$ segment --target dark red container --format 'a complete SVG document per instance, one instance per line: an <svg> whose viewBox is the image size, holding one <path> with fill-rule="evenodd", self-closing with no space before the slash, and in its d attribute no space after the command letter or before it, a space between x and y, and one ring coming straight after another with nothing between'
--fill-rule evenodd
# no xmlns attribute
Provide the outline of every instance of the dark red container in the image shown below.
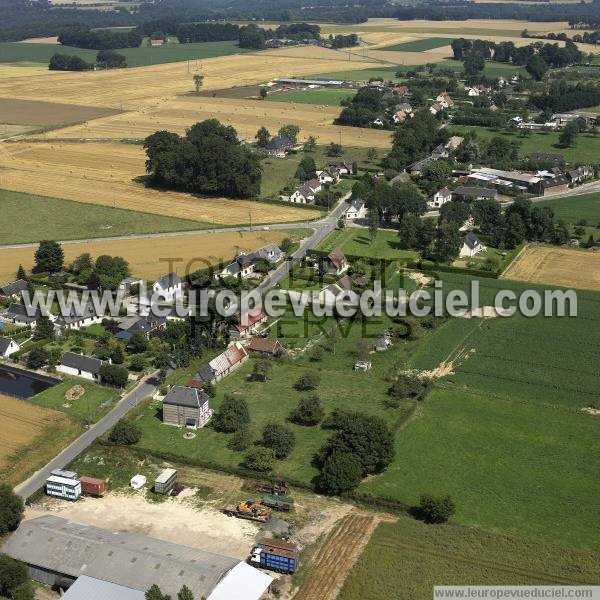
<svg viewBox="0 0 600 600"><path fill-rule="evenodd" d="M85 476L80 477L81 488L83 494L93 496L100 497L104 495L105 489L105 481L101 479L94 478Z"/></svg>

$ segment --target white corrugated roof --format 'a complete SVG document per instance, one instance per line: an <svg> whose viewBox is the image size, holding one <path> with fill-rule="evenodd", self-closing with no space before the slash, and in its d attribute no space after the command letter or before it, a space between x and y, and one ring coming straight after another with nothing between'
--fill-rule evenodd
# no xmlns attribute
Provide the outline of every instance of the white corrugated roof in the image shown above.
<svg viewBox="0 0 600 600"><path fill-rule="evenodd" d="M245 563L240 562L228 572L224 578L219 583L208 597L207 600L259 600L266 591L273 580L273 578Z"/></svg>
<svg viewBox="0 0 600 600"><path fill-rule="evenodd" d="M83 575L79 577L62 598L66 600L144 600L145 596L144 592L105 581Z"/></svg>

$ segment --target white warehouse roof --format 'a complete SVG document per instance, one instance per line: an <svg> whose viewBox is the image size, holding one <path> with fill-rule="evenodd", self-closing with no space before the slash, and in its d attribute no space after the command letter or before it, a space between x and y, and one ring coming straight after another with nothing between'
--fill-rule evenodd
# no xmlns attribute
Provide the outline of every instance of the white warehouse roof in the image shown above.
<svg viewBox="0 0 600 600"><path fill-rule="evenodd" d="M144 600L146 596L144 592L83 575L79 577L62 598L64 600Z"/></svg>
<svg viewBox="0 0 600 600"><path fill-rule="evenodd" d="M250 598L260 599L273 581L272 577L243 562L239 562L219 583L208 597L207 600L244 600Z"/></svg>

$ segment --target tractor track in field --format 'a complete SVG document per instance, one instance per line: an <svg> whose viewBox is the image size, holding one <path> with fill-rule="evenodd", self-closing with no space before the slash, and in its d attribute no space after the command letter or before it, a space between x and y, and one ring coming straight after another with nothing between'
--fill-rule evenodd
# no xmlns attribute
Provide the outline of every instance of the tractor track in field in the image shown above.
<svg viewBox="0 0 600 600"><path fill-rule="evenodd" d="M342 520L329 538L316 554L310 566L310 573L306 581L295 595L293 600L335 600L350 570L369 540L379 520L377 516L365 514L352 513Z"/></svg>
<svg viewBox="0 0 600 600"><path fill-rule="evenodd" d="M402 549L409 550L427 556L438 559L439 558L454 561L473 566L488 568L501 573L521 575L528 578L545 584L580 585L586 585L590 583L574 578L570 578L558 575L550 574L539 571L524 569L520 567L508 565L486 560L474 559L464 555L450 552L448 551L440 552L421 546L406 543L394 538L387 540L385 538L377 541L377 546L387 550L397 551Z"/></svg>

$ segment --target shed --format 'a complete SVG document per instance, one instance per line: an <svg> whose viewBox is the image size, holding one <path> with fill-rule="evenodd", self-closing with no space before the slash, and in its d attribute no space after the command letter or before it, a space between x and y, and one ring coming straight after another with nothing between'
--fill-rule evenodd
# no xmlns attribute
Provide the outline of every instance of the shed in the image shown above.
<svg viewBox="0 0 600 600"><path fill-rule="evenodd" d="M253 337L248 347L249 351L276 356L283 354L285 350L281 343L277 340L267 338Z"/></svg>
<svg viewBox="0 0 600 600"><path fill-rule="evenodd" d="M207 600L231 600L248 597L259 598L266 592L273 580L273 578L245 563L240 562L231 570L223 580L219 583L208 597Z"/></svg>

